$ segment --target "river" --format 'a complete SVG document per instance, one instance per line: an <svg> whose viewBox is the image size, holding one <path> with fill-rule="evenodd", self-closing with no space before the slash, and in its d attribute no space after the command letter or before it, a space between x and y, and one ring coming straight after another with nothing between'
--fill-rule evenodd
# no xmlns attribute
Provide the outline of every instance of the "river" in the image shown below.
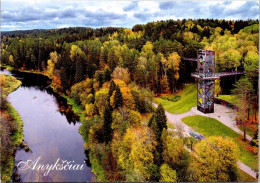
<svg viewBox="0 0 260 183"><path fill-rule="evenodd" d="M19 113L24 123L23 129L24 131L24 140L23 144L27 144L31 150L27 152L22 148L17 148L15 155L15 171L12 179L15 183L16 181L27 182L81 182L94 180L94 175L91 171L87 150L86 152L83 146L84 142L81 135L79 134L78 129L81 123L76 115L71 111L71 107L67 104L66 100L57 94L49 87L50 81L47 77L38 74L26 73L15 71L8 71L4 70L0 72L1 73L12 75L22 81L22 85L15 91L8 95L7 99ZM70 166L78 164L83 166L83 170L52 170L46 175L43 174L47 171L43 169L41 170L33 169L33 165L49 165L54 164L58 161L59 164L66 165L68 161ZM28 162L32 166L27 166L23 163L17 168L18 162ZM21 169L23 166L25 170Z"/></svg>

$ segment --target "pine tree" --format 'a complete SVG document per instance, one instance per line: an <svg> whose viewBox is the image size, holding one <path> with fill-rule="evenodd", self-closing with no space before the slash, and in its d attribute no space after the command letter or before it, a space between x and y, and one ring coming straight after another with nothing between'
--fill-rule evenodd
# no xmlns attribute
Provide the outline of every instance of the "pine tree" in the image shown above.
<svg viewBox="0 0 260 183"><path fill-rule="evenodd" d="M99 87L101 88L103 84L103 73L102 72L98 72L97 75L97 79L99 83Z"/></svg>
<svg viewBox="0 0 260 183"><path fill-rule="evenodd" d="M116 88L116 85L114 81L112 80L110 84L109 91L109 97L111 97L113 93Z"/></svg>
<svg viewBox="0 0 260 183"><path fill-rule="evenodd" d="M60 73L61 83L62 86L64 91L67 91L65 90L69 88L68 82L68 79L66 71L64 68L65 67L61 67Z"/></svg>
<svg viewBox="0 0 260 183"><path fill-rule="evenodd" d="M105 68L107 69L104 69L103 74L103 82L110 81L111 77L111 70L109 68Z"/></svg>
<svg viewBox="0 0 260 183"><path fill-rule="evenodd" d="M76 79L75 77L76 81L76 82L80 82L80 81L84 80L84 66L81 60L79 58L76 62Z"/></svg>
<svg viewBox="0 0 260 183"><path fill-rule="evenodd" d="M160 141L161 133L162 133L159 128L158 125L158 124L154 119L153 121L152 119L151 128L156 136L156 138L159 142Z"/></svg>
<svg viewBox="0 0 260 183"><path fill-rule="evenodd" d="M108 143L111 141L112 137L112 130L111 126L112 122L112 111L109 105L108 104L105 108L104 113L104 122L103 120L104 124L103 123L104 134L105 142Z"/></svg>
<svg viewBox="0 0 260 183"><path fill-rule="evenodd" d="M158 127L160 131L161 134L162 132L164 127L167 131L167 118L165 114L165 111L162 105L160 103L159 106L157 108L156 113L154 118L156 122L158 125Z"/></svg>
<svg viewBox="0 0 260 183"><path fill-rule="evenodd" d="M148 122L148 126L151 127L152 123L154 120L154 113L151 118L150 118Z"/></svg>
<svg viewBox="0 0 260 183"><path fill-rule="evenodd" d="M116 91L114 97L114 103L116 110L119 106L120 108L123 104L123 99L122 94L118 85L116 87Z"/></svg>

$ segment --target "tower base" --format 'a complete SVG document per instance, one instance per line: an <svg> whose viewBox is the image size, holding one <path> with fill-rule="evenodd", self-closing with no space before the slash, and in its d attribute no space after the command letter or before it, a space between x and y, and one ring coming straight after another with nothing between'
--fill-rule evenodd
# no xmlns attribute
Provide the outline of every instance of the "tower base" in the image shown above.
<svg viewBox="0 0 260 183"><path fill-rule="evenodd" d="M207 113L214 113L214 107L208 108L205 109L199 106L197 106L197 110L201 111L201 112L206 114Z"/></svg>

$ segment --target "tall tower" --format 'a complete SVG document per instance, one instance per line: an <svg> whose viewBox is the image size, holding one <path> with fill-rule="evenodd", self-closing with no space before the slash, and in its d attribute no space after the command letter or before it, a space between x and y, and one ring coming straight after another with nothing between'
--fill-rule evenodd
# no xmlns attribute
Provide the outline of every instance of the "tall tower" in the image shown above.
<svg viewBox="0 0 260 183"><path fill-rule="evenodd" d="M198 74L192 75L198 80L197 83L197 109L202 112L205 113L213 113L214 111L214 87L215 79L219 78L215 75L215 51L209 50L199 50L197 53L197 70Z"/></svg>

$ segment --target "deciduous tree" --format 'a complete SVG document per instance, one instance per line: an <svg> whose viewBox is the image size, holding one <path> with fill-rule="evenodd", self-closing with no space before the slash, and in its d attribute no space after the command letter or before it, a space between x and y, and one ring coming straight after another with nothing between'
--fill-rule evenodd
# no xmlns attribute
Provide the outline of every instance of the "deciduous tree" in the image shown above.
<svg viewBox="0 0 260 183"><path fill-rule="evenodd" d="M236 144L230 140L222 138L223 137L211 137L206 140L202 140L195 146L195 150L198 155L200 161L199 166L199 173L200 171L199 181L212 181L216 182L218 181L225 182L232 181L237 181L237 179L238 173L237 175L238 168L237 163L239 154L239 150Z"/></svg>

